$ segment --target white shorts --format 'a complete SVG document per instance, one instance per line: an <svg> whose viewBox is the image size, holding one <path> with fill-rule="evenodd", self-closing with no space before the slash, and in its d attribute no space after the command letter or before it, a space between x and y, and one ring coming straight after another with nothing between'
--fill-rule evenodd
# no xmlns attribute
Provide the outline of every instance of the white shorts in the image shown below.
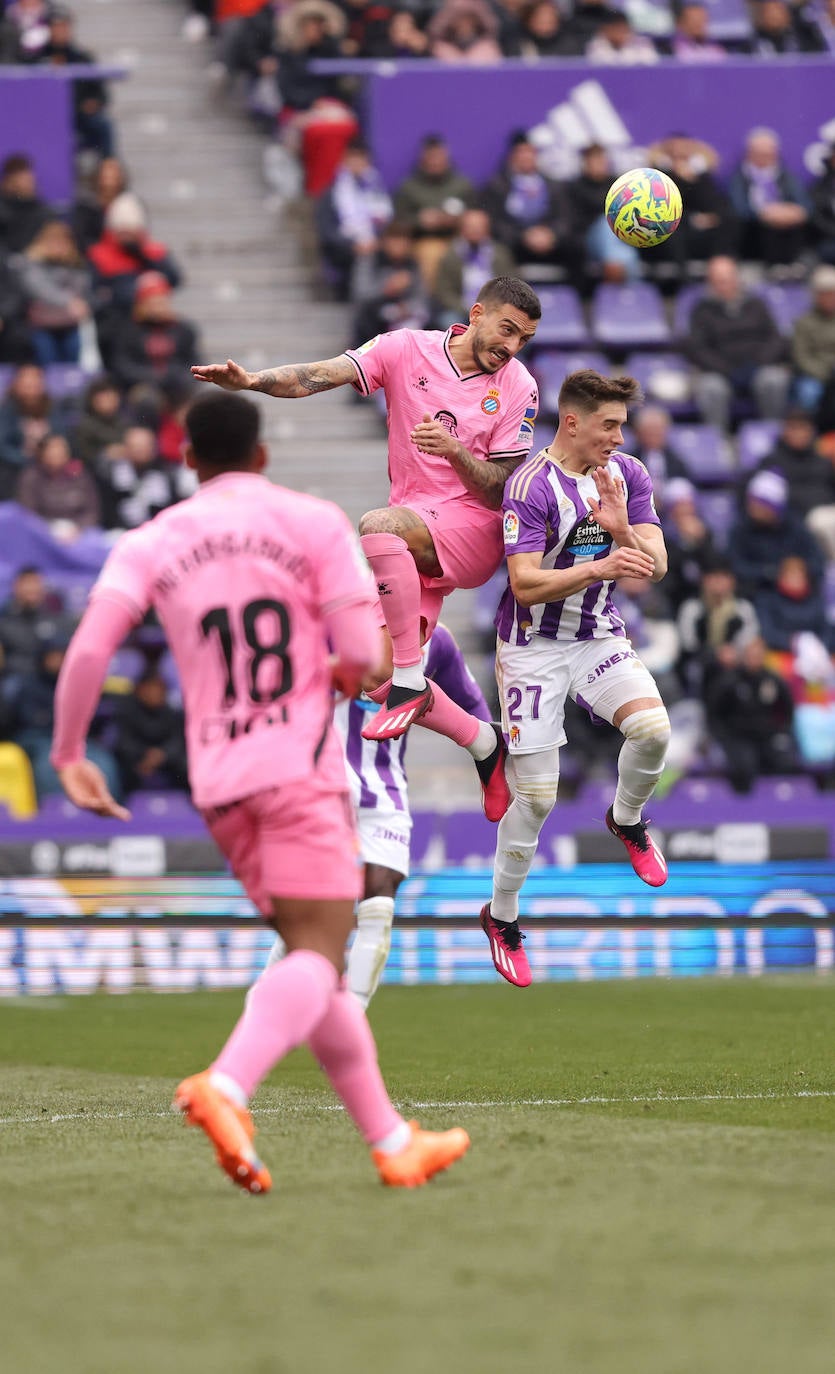
<svg viewBox="0 0 835 1374"><path fill-rule="evenodd" d="M654 679L638 657L628 638L612 636L584 641L555 641L535 635L529 644L521 646L497 641L496 668L502 723L510 755L540 752L566 744L563 715L567 696L609 723L620 708L633 699L661 697Z"/></svg>
<svg viewBox="0 0 835 1374"><path fill-rule="evenodd" d="M409 873L411 817L408 813L368 808L359 808L356 813L359 835L361 859L363 863L383 866L407 877Z"/></svg>

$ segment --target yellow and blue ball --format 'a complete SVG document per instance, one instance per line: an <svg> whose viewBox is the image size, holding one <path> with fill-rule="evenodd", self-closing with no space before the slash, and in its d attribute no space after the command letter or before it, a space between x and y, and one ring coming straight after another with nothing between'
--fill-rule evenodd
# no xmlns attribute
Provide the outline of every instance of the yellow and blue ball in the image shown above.
<svg viewBox="0 0 835 1374"><path fill-rule="evenodd" d="M678 186L670 177L660 170L645 167L628 170L612 184L606 196L605 213L609 226L618 239L632 246L646 248L662 243L670 237L679 226L682 215L682 199Z"/></svg>

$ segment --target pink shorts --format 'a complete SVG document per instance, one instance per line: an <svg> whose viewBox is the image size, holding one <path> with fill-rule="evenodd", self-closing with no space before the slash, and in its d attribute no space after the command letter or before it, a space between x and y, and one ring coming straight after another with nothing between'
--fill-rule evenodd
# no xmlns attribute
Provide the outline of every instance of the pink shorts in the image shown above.
<svg viewBox="0 0 835 1374"><path fill-rule="evenodd" d="M313 790L303 780L258 793L227 806L203 809L202 814L211 834L249 897L263 915L270 915L272 897L320 900L357 900L360 895L362 873L354 812L348 790Z"/></svg>
<svg viewBox="0 0 835 1374"><path fill-rule="evenodd" d="M448 501L434 506L409 501L403 503L424 521L431 534L443 575L434 579L422 575L421 617L427 621L427 633L431 633L438 621L444 598L455 589L479 587L486 583L500 566L504 553L501 514L483 507L464 505L459 501Z"/></svg>

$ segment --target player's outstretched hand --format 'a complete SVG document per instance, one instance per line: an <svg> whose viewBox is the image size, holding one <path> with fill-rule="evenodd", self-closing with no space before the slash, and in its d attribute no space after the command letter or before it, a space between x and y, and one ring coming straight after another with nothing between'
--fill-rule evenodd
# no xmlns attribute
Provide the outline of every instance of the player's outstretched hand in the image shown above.
<svg viewBox="0 0 835 1374"><path fill-rule="evenodd" d="M226 390L237 391L250 388L251 374L231 359L227 359L226 364L195 365L191 367L191 373L196 380L212 383Z"/></svg>
<svg viewBox="0 0 835 1374"><path fill-rule="evenodd" d="M605 466L594 469L592 476L598 491L599 500L588 499L590 510L599 525L608 532L614 535L624 532L629 526L626 492L623 481Z"/></svg>
<svg viewBox="0 0 835 1374"><path fill-rule="evenodd" d="M599 573L601 580L617 579L629 577L647 579L653 576L655 565L653 558L642 550L625 547L615 549L605 558L596 562L593 566L596 573Z"/></svg>
<svg viewBox="0 0 835 1374"><path fill-rule="evenodd" d="M91 811L104 817L110 817L126 821L130 819L130 812L116 802L109 792L103 773L93 762L86 758L58 770L58 776L67 797L79 808Z"/></svg>

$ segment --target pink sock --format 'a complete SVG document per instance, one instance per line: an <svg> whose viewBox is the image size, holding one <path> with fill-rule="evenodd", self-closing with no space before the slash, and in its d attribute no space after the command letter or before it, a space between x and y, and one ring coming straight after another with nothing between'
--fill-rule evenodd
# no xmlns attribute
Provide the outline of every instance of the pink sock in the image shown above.
<svg viewBox="0 0 835 1374"><path fill-rule="evenodd" d="M376 688L367 690L365 694L372 700L380 704L385 704L390 690L392 686L392 679L388 678L386 681Z"/></svg>
<svg viewBox="0 0 835 1374"><path fill-rule="evenodd" d="M405 541L398 536L388 533L375 533L362 536L360 542L377 581L381 605L392 643L394 666L405 667L421 664L420 621L421 585L417 567Z"/></svg>
<svg viewBox="0 0 835 1374"><path fill-rule="evenodd" d="M342 986L334 992L327 1009L310 1036L309 1045L366 1142L374 1145L402 1124L403 1119L396 1111L389 1098L378 1066L376 1045L365 1015L354 995Z"/></svg>
<svg viewBox="0 0 835 1374"><path fill-rule="evenodd" d="M229 1076L249 1098L272 1067L292 1049L309 1040L312 1032L325 1013L338 983L336 968L324 956L309 950L296 950L267 970L251 988L244 1012L211 1069Z"/></svg>
<svg viewBox="0 0 835 1374"><path fill-rule="evenodd" d="M479 732L481 721L477 718L472 716L451 699L434 681L432 685L433 701L431 707L414 723L446 736L458 744L465 748L473 743Z"/></svg>

